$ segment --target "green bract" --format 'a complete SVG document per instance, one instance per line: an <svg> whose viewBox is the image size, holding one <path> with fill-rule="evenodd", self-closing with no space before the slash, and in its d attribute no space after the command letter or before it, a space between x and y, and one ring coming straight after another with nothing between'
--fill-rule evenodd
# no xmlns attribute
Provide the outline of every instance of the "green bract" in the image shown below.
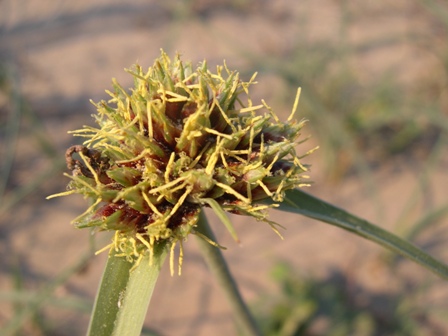
<svg viewBox="0 0 448 336"><path fill-rule="evenodd" d="M115 230L116 234L110 247L130 261L138 263L146 253L152 254L156 243L165 243L172 248L191 233L195 234L195 227L202 206L209 206L218 214L235 238L235 233L223 211L252 216L273 225L266 217L267 206L256 202L268 197L281 203L285 191L303 185L302 174L306 169L300 162L295 150L300 130L304 123L293 120L298 101L298 95L291 116L283 124L266 104L254 105L248 95L249 88L254 82L255 75L247 82L240 81L238 72L228 70L226 66L218 66L216 73L211 72L204 61L195 71L191 64L184 64L177 55L173 61L163 52L146 73L138 64L128 71L134 78L134 88L129 92L113 81L114 91L109 93L112 99L95 104L99 113L95 117L99 128L85 127L72 133L87 138L84 145L69 148L66 155L68 166L72 173L68 191L58 195L81 194L93 201L88 210L74 221L77 227L96 227L102 230ZM80 160L73 159L76 152Z"/></svg>

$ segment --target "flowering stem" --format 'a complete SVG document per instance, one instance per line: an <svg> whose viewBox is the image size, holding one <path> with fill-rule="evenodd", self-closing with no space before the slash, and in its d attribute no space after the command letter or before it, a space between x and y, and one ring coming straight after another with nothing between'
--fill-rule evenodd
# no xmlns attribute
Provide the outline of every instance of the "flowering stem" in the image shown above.
<svg viewBox="0 0 448 336"><path fill-rule="evenodd" d="M234 312L238 324L243 330L245 335L249 335L254 336L262 334L242 297L219 248L210 244L210 243L199 237L198 238L199 247L211 271L218 280L225 293ZM201 210L196 230L213 241L217 241L209 225L204 213Z"/></svg>
<svg viewBox="0 0 448 336"><path fill-rule="evenodd" d="M126 335L140 335L150 300L162 265L166 256L166 247L159 245L154 250L154 254L152 264L149 263L149 256L145 256L135 268L131 271L132 264L122 257L116 257L114 250L110 255L100 285L94 307L87 335L95 336Z"/></svg>

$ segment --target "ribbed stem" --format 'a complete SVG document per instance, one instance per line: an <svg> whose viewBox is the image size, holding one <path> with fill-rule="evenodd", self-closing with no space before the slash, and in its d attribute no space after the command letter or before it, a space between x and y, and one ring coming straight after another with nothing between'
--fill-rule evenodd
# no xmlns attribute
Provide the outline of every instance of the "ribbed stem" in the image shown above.
<svg viewBox="0 0 448 336"><path fill-rule="evenodd" d="M241 295L234 279L231 274L229 269L220 249L201 238L198 236L198 241L200 249L211 271L218 281L225 293L233 310L236 319L238 324L243 330L245 335L252 336L258 336L262 334ZM201 212L196 230L213 241L217 241L203 212Z"/></svg>
<svg viewBox="0 0 448 336"><path fill-rule="evenodd" d="M140 335L151 297L162 265L167 254L165 246L157 246L155 249L152 264L149 263L149 256L144 257L140 262L138 266L130 272L132 264L123 257L116 257L113 253L109 256L96 299L87 336L102 336L121 335L136 336Z"/></svg>

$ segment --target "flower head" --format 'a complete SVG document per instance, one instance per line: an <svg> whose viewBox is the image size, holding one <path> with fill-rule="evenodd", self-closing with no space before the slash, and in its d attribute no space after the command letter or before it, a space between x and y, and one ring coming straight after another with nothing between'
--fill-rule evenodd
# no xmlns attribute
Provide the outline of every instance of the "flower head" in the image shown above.
<svg viewBox="0 0 448 336"><path fill-rule="evenodd" d="M195 234L195 227L202 206L208 206L221 213L225 211L254 217L272 224L266 217L266 205L259 204L262 199L270 197L276 202L282 201L285 190L302 186L305 168L295 153L298 136L304 122L296 122L293 117L298 101L298 95L291 116L283 124L265 103L254 105L248 95L249 87L254 83L255 75L247 82L241 81L237 72L231 71L225 66L218 66L216 73L210 72L205 61L195 70L192 65L183 63L178 55L173 61L164 52L146 72L138 65L127 71L134 77L134 88L128 92L113 79L114 89L108 102L94 104L99 112L95 117L98 127L86 127L71 133L86 138L85 144L71 147L66 152L67 167L72 171L68 191L58 195L81 194L92 200L92 205L73 222L78 227L96 227L102 230L115 230L114 242L109 246L132 262L137 262L147 253L153 254L155 244L163 242L174 248L177 242L181 242L191 233ZM224 219L224 223L236 239L231 223Z"/></svg>

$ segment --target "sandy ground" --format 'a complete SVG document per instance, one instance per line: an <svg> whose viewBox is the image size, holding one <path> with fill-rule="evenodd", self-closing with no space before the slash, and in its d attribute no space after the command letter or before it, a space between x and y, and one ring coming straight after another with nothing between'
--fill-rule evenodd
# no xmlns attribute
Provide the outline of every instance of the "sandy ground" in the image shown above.
<svg viewBox="0 0 448 336"><path fill-rule="evenodd" d="M267 54L282 57L289 52L299 33L307 39L324 40L336 36L341 27L341 10L337 1L220 1L193 1L191 7L180 1L134 1L129 6L120 1L0 1L0 53L10 65L8 69L37 119L33 121L28 114L23 114L13 168L4 202L9 202L14 192L45 173L44 182L0 216L0 284L2 292L14 287L13 273L19 270L23 275L26 289L37 289L47 284L89 250L89 232L74 230L69 223L87 206L83 200L75 197L44 201L46 195L63 190L67 181L62 176L63 166L52 171L49 156L37 140L39 133L55 148L62 162L64 150L76 140L65 132L93 122L89 116L96 111L87 101L105 99L104 89L110 88L111 77L115 77L126 87L131 86L130 77L122 70L137 61L145 67L150 66L162 47L170 54L179 51L185 60L199 61L206 58L212 66L226 60L229 67L244 70L251 66L246 51L261 57ZM214 217L210 216L221 244L228 247L224 254L246 299L251 301L274 290L267 274L278 260L288 261L306 275L322 277L337 269L367 290L382 293L394 291L400 284L380 260L381 248L339 229L297 216L288 216L272 211L272 218L285 226L283 242L266 225L237 216L232 217L243 244L238 247ZM163 271L148 313L147 325L165 335L234 335L236 331L229 307L215 281L211 278L199 253L193 236L185 245L185 262L182 276L170 276L167 266ZM374 197L362 179L352 176L338 183L330 182L321 166L325 161L318 153L306 160L313 165L311 174L314 184L310 192L391 230L419 186L426 162L402 160L381 165L370 176ZM381 15L382 11L399 12L404 2L399 0L392 8L372 4L352 10L365 11L382 18L382 25L373 19L361 21L348 35L353 40L384 34L384 26L395 31L424 28L411 23L412 9L405 15ZM94 297L107 254L93 257L88 267L77 273L55 291L56 298L76 296L90 300ZM383 67L406 67L416 62L405 45L380 49L355 62L366 78L376 75L378 56ZM434 171L424 194L419 192L411 213L416 219L429 209L446 203L447 160ZM45 311L50 317L55 335L83 335L88 322L88 314L77 314L70 310L50 307ZM293 103L293 96L288 104L276 102L271 89L280 80L271 74L259 73L259 84L253 91L254 100L264 98L278 109ZM422 269L409 263L400 263L396 273L412 275L414 279L427 278ZM0 326L12 318L11 306L0 301ZM431 252L448 261L447 252L438 249ZM189 20L188 9L196 12L196 20ZM310 150L317 142L313 139L303 147ZM0 121L7 122L11 116L2 115ZM44 126L35 134L38 121ZM403 78L412 78L412 74L404 73ZM284 110L278 113L286 116L290 111Z"/></svg>

